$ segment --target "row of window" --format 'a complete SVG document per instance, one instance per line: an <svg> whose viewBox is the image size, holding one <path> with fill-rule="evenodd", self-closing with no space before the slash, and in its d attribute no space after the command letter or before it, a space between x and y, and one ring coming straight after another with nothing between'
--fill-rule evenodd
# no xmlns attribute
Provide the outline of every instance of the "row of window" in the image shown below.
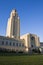
<svg viewBox="0 0 43 65"><path fill-rule="evenodd" d="M13 43L6 41L7 42L2 41L1 45L5 45L16 46L24 47L24 44L20 43L17 43L13 42Z"/></svg>

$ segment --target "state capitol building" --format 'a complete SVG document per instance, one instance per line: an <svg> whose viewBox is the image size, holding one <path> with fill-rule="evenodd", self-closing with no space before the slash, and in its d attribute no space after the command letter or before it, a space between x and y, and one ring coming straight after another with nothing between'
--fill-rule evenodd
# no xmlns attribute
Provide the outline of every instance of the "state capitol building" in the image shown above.
<svg viewBox="0 0 43 65"><path fill-rule="evenodd" d="M17 52L21 52L19 51L26 53L31 52L36 49L40 48L40 42L39 37L35 34L27 33L21 36L20 35L20 19L16 10L15 9L13 10L12 11L9 18L8 19L7 27L6 32L6 36L0 36L0 48L3 49L7 49L9 52L9 50L12 51L12 50Z"/></svg>

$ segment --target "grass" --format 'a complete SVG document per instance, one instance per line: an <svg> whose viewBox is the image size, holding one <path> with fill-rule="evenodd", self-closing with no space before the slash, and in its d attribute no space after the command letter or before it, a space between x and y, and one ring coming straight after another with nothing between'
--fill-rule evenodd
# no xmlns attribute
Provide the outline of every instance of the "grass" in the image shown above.
<svg viewBox="0 0 43 65"><path fill-rule="evenodd" d="M31 55L33 56L29 55L31 56L27 55L23 56L22 55L20 56L0 56L0 65L43 65L43 55Z"/></svg>

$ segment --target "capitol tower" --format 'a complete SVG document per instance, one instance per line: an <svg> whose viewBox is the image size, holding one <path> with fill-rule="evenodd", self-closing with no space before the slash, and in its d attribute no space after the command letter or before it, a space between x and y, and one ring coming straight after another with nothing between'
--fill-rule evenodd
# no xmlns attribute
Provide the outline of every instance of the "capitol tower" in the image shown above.
<svg viewBox="0 0 43 65"><path fill-rule="evenodd" d="M12 38L20 39L20 20L17 12L14 8L14 11L13 9L10 15L10 19L9 17L7 27L6 33L6 36Z"/></svg>

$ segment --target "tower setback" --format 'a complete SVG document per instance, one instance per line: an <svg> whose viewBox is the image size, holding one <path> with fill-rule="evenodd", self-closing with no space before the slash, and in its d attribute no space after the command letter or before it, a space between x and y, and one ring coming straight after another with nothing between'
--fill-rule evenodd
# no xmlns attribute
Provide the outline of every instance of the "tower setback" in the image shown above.
<svg viewBox="0 0 43 65"><path fill-rule="evenodd" d="M20 20L18 14L16 10L12 10L11 14L10 15L10 19L9 17L7 27L6 36L8 37L20 39Z"/></svg>

